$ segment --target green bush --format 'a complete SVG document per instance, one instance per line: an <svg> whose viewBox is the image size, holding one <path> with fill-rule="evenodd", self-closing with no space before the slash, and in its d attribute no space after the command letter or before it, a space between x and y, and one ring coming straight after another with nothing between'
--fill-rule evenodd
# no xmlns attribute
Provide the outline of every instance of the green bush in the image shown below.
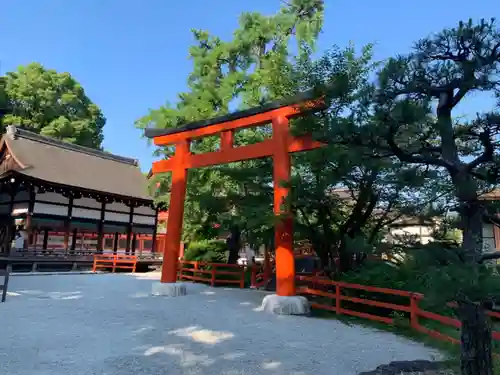
<svg viewBox="0 0 500 375"><path fill-rule="evenodd" d="M199 241L194 241L190 243L187 249L184 254L184 260L189 261L195 261L217 263L226 263L228 255L228 249L225 241L219 240L203 240Z"/></svg>

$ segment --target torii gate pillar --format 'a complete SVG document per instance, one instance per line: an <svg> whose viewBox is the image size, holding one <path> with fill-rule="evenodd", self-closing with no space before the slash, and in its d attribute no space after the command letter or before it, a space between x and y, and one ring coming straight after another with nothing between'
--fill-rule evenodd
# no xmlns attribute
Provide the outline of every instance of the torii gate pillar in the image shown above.
<svg viewBox="0 0 500 375"><path fill-rule="evenodd" d="M275 226L275 247L277 290L277 294L281 296L293 296L296 294L295 285L295 262L293 250L293 220L289 212L286 212L283 207L289 192L289 188L285 184L290 181L291 173L291 158L287 147L290 135L288 119L285 117L278 117L272 120L273 138L275 145L273 159L274 204L274 214L282 217Z"/></svg>

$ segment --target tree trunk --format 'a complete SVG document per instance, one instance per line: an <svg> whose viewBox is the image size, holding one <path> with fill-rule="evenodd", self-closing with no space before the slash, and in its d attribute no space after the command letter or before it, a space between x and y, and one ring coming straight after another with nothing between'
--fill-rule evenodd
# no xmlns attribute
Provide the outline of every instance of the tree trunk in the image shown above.
<svg viewBox="0 0 500 375"><path fill-rule="evenodd" d="M235 226L231 228L231 232L226 242L229 252L227 264L236 264L238 260L239 256L240 244L241 233L239 227Z"/></svg>
<svg viewBox="0 0 500 375"><path fill-rule="evenodd" d="M459 302L458 314L462 324L461 333L461 375L493 375L492 349L492 335L491 324L484 308L479 304L468 302Z"/></svg>
<svg viewBox="0 0 500 375"><path fill-rule="evenodd" d="M483 252L483 239L482 235L483 221L483 216L484 210L482 204L476 199L462 203L461 214L461 218L463 229L463 247L466 252L469 261L476 262Z"/></svg>

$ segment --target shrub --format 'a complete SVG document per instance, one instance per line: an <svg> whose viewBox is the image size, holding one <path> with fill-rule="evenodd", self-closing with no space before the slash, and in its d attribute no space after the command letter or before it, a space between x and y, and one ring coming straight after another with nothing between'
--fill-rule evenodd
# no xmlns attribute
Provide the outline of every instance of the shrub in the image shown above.
<svg viewBox="0 0 500 375"><path fill-rule="evenodd" d="M224 241L220 240L202 240L200 241L194 241L190 243L187 249L184 254L184 260L189 261L198 261L216 263L227 263L228 249Z"/></svg>
<svg viewBox="0 0 500 375"><path fill-rule="evenodd" d="M444 246L441 242L406 251L404 258L399 264L381 261L368 261L358 270L344 274L340 279L344 282L423 293L426 298L420 302L420 308L449 316L455 316L456 311L452 308L446 306L446 302L454 300L457 293L463 293L473 299L479 301L500 296L500 276L495 268L484 265L473 267L460 261L460 249ZM370 293L352 290L347 293L354 296L399 304L407 304L408 298L374 293ZM389 314L390 310L357 304L356 309L365 312L373 312L377 314Z"/></svg>

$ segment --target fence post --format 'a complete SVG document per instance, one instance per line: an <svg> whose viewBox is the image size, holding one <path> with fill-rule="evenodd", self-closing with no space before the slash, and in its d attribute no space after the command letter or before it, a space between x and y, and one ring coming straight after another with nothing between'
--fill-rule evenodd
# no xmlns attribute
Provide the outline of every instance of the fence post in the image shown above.
<svg viewBox="0 0 500 375"><path fill-rule="evenodd" d="M112 270L113 274L116 270L117 262L117 257L118 257L117 255L113 255Z"/></svg>
<svg viewBox="0 0 500 375"><path fill-rule="evenodd" d="M337 283L335 284L336 288L336 312L339 316L342 313L341 308L341 288L340 284Z"/></svg>
<svg viewBox="0 0 500 375"><path fill-rule="evenodd" d="M240 288L242 288L242 290L245 286L245 276L246 272L245 270L245 266L243 266L239 269L241 269L241 275L240 284Z"/></svg>
<svg viewBox="0 0 500 375"><path fill-rule="evenodd" d="M418 310L419 312L418 299L419 301L418 295L414 294L410 294L410 324L412 328L418 330L419 326L418 315L419 317Z"/></svg>
<svg viewBox="0 0 500 375"><path fill-rule="evenodd" d="M183 261L179 261L177 265L178 269L177 270L177 280L182 281L183 281L183 271L184 265Z"/></svg>
<svg viewBox="0 0 500 375"><path fill-rule="evenodd" d="M97 261L95 256L94 255L94 259L92 272L96 272L96 267L97 269L96 265Z"/></svg>
<svg viewBox="0 0 500 375"><path fill-rule="evenodd" d="M256 282L257 270L257 266L253 265L251 267L251 288L256 288Z"/></svg>
<svg viewBox="0 0 500 375"><path fill-rule="evenodd" d="M211 277L211 286L213 287L215 286L216 276L216 266L212 264Z"/></svg>

